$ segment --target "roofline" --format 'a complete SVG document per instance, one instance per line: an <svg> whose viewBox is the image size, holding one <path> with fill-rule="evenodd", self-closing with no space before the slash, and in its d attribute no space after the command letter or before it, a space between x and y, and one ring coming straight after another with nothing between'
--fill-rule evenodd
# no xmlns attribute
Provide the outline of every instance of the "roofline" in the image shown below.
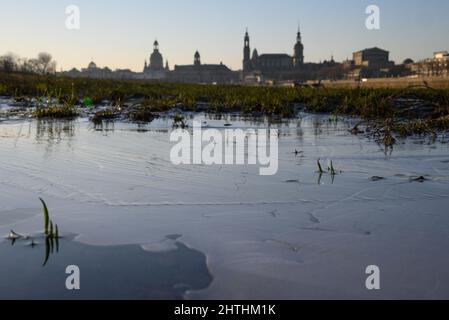
<svg viewBox="0 0 449 320"><path fill-rule="evenodd" d="M389 51L387 50L382 49L378 47L370 47L372 48L367 48L354 52L355 53L359 53L370 50L378 50L389 53Z"/></svg>
<svg viewBox="0 0 449 320"><path fill-rule="evenodd" d="M262 53L264 54L259 54L259 57L261 57L265 55L270 56L285 56L292 57L289 54L285 53Z"/></svg>

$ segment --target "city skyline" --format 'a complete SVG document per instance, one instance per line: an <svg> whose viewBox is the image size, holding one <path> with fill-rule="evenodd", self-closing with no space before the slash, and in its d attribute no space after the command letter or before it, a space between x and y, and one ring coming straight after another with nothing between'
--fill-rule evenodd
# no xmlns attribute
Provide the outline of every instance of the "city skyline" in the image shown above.
<svg viewBox="0 0 449 320"><path fill-rule="evenodd" d="M0 25L3 30L11 30L3 36L0 54L11 52L30 58L42 51L50 52L58 63L58 69L84 68L92 59L101 67L107 66L113 69L130 69L137 72L142 71L144 60L148 60L155 38L160 42L160 49L172 69L174 65L191 64L196 50L200 52L204 63L224 63L234 70L242 69L242 46L245 29L248 28L251 35L251 46L262 52L284 52L292 55L299 21L304 45L305 62L317 62L334 57L338 62L352 57L352 52L369 47L378 46L390 51L392 60L398 63L407 58L418 60L431 56L434 51L449 49L449 41L445 35L449 29L449 23L444 16L449 8L448 1L436 0L424 2L415 0L407 2L407 6L396 3L351 0L336 4L335 1L323 0L318 2L285 0L276 2L260 1L257 6L239 1L220 2L215 0L204 0L188 1L170 0L163 3L136 1L132 8L121 1L65 1L47 0L39 3L28 0L4 3L0 16ZM81 29L69 31L65 27L65 8L70 4L78 5L81 11ZM381 29L373 32L365 28L366 17L365 9L370 4L377 4L381 10ZM20 13L20 20L12 13Z"/></svg>

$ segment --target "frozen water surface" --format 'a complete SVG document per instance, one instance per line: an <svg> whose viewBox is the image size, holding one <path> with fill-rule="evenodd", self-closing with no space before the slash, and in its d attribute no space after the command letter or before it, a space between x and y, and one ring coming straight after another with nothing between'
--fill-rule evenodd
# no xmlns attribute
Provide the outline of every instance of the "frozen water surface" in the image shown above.
<svg viewBox="0 0 449 320"><path fill-rule="evenodd" d="M21 242L13 246L4 238L0 244L1 267L0 296L41 298L55 292L50 285L40 291L33 290L35 281L23 281L10 292L11 284L24 261L41 269L28 272L33 277L64 286L65 275L61 266L80 263L81 273L104 254L109 265L104 264L104 280L100 269L82 281L97 281L99 285L111 278L110 273L121 274L123 283L109 290L112 297L158 297L155 292L169 298L206 299L275 299L346 298L379 299L449 298L449 145L440 139L432 145L425 139L413 138L400 142L391 153L363 135L355 137L348 132L350 125L345 121L334 122L325 117L305 115L300 119L281 124L235 118L215 120L200 114L194 116L207 126L224 130L227 122L234 128L280 128L278 173L273 176L259 176L258 166L175 166L170 161L169 133L171 120L161 118L148 125L117 123L95 127L85 119L74 121L3 121L0 128L0 235L7 236L10 229L30 235L42 230L42 210L37 197L43 197L49 206L52 218L60 227L61 233L78 235L42 267L43 248L31 249ZM190 270L183 279L166 272L168 289L157 282L152 268L161 268L160 260L171 254L175 263ZM381 269L381 291L367 291L365 268L375 264ZM329 159L341 173L334 177L317 174L317 158L325 167ZM135 287L136 277L145 278L148 289ZM115 253L126 256L126 260L110 258ZM86 289L87 298L96 295ZM413 180L423 175L423 183ZM65 292L60 297L71 298Z"/></svg>

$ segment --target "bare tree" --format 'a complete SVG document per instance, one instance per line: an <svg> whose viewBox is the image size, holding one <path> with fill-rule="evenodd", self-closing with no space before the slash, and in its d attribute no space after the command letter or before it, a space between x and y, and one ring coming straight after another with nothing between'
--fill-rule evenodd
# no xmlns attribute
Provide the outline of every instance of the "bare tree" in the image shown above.
<svg viewBox="0 0 449 320"><path fill-rule="evenodd" d="M52 60L52 58L51 54L44 52L42 52L38 54L37 62L40 69L40 72L38 73L45 74L46 74L52 71L51 68L53 67L54 63Z"/></svg>
<svg viewBox="0 0 449 320"><path fill-rule="evenodd" d="M54 74L56 73L57 65L56 61L52 60L48 66L47 71L48 74Z"/></svg>
<svg viewBox="0 0 449 320"><path fill-rule="evenodd" d="M0 70L4 71L5 72L13 72L17 70L18 66L18 60L17 56L11 53L9 53L5 55L0 57Z"/></svg>
<svg viewBox="0 0 449 320"><path fill-rule="evenodd" d="M17 71L19 72L26 73L33 73L35 72L31 65L29 63L28 59L24 58L19 58L21 59L18 59L17 67Z"/></svg>
<svg viewBox="0 0 449 320"><path fill-rule="evenodd" d="M37 58L33 59L20 58L16 55L12 53L9 53L3 56L0 56L0 71L7 72L20 72L29 73L48 74L52 74L56 73L56 61L53 60L51 54L44 52L39 53Z"/></svg>
<svg viewBox="0 0 449 320"><path fill-rule="evenodd" d="M27 70L32 73L40 73L40 69L39 62L37 59L31 59L27 61Z"/></svg>

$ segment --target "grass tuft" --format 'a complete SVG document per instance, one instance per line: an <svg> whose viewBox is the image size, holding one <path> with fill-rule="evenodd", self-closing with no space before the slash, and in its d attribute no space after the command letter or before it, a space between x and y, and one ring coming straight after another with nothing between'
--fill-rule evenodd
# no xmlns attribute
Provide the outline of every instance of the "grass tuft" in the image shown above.
<svg viewBox="0 0 449 320"><path fill-rule="evenodd" d="M45 202L41 197L40 200L43 206L44 212L44 233L47 235L49 235L49 225L50 221L48 208Z"/></svg>
<svg viewBox="0 0 449 320"><path fill-rule="evenodd" d="M324 172L324 171L321 165L320 160L319 158L317 161L318 168L318 172L321 174L325 173Z"/></svg>

